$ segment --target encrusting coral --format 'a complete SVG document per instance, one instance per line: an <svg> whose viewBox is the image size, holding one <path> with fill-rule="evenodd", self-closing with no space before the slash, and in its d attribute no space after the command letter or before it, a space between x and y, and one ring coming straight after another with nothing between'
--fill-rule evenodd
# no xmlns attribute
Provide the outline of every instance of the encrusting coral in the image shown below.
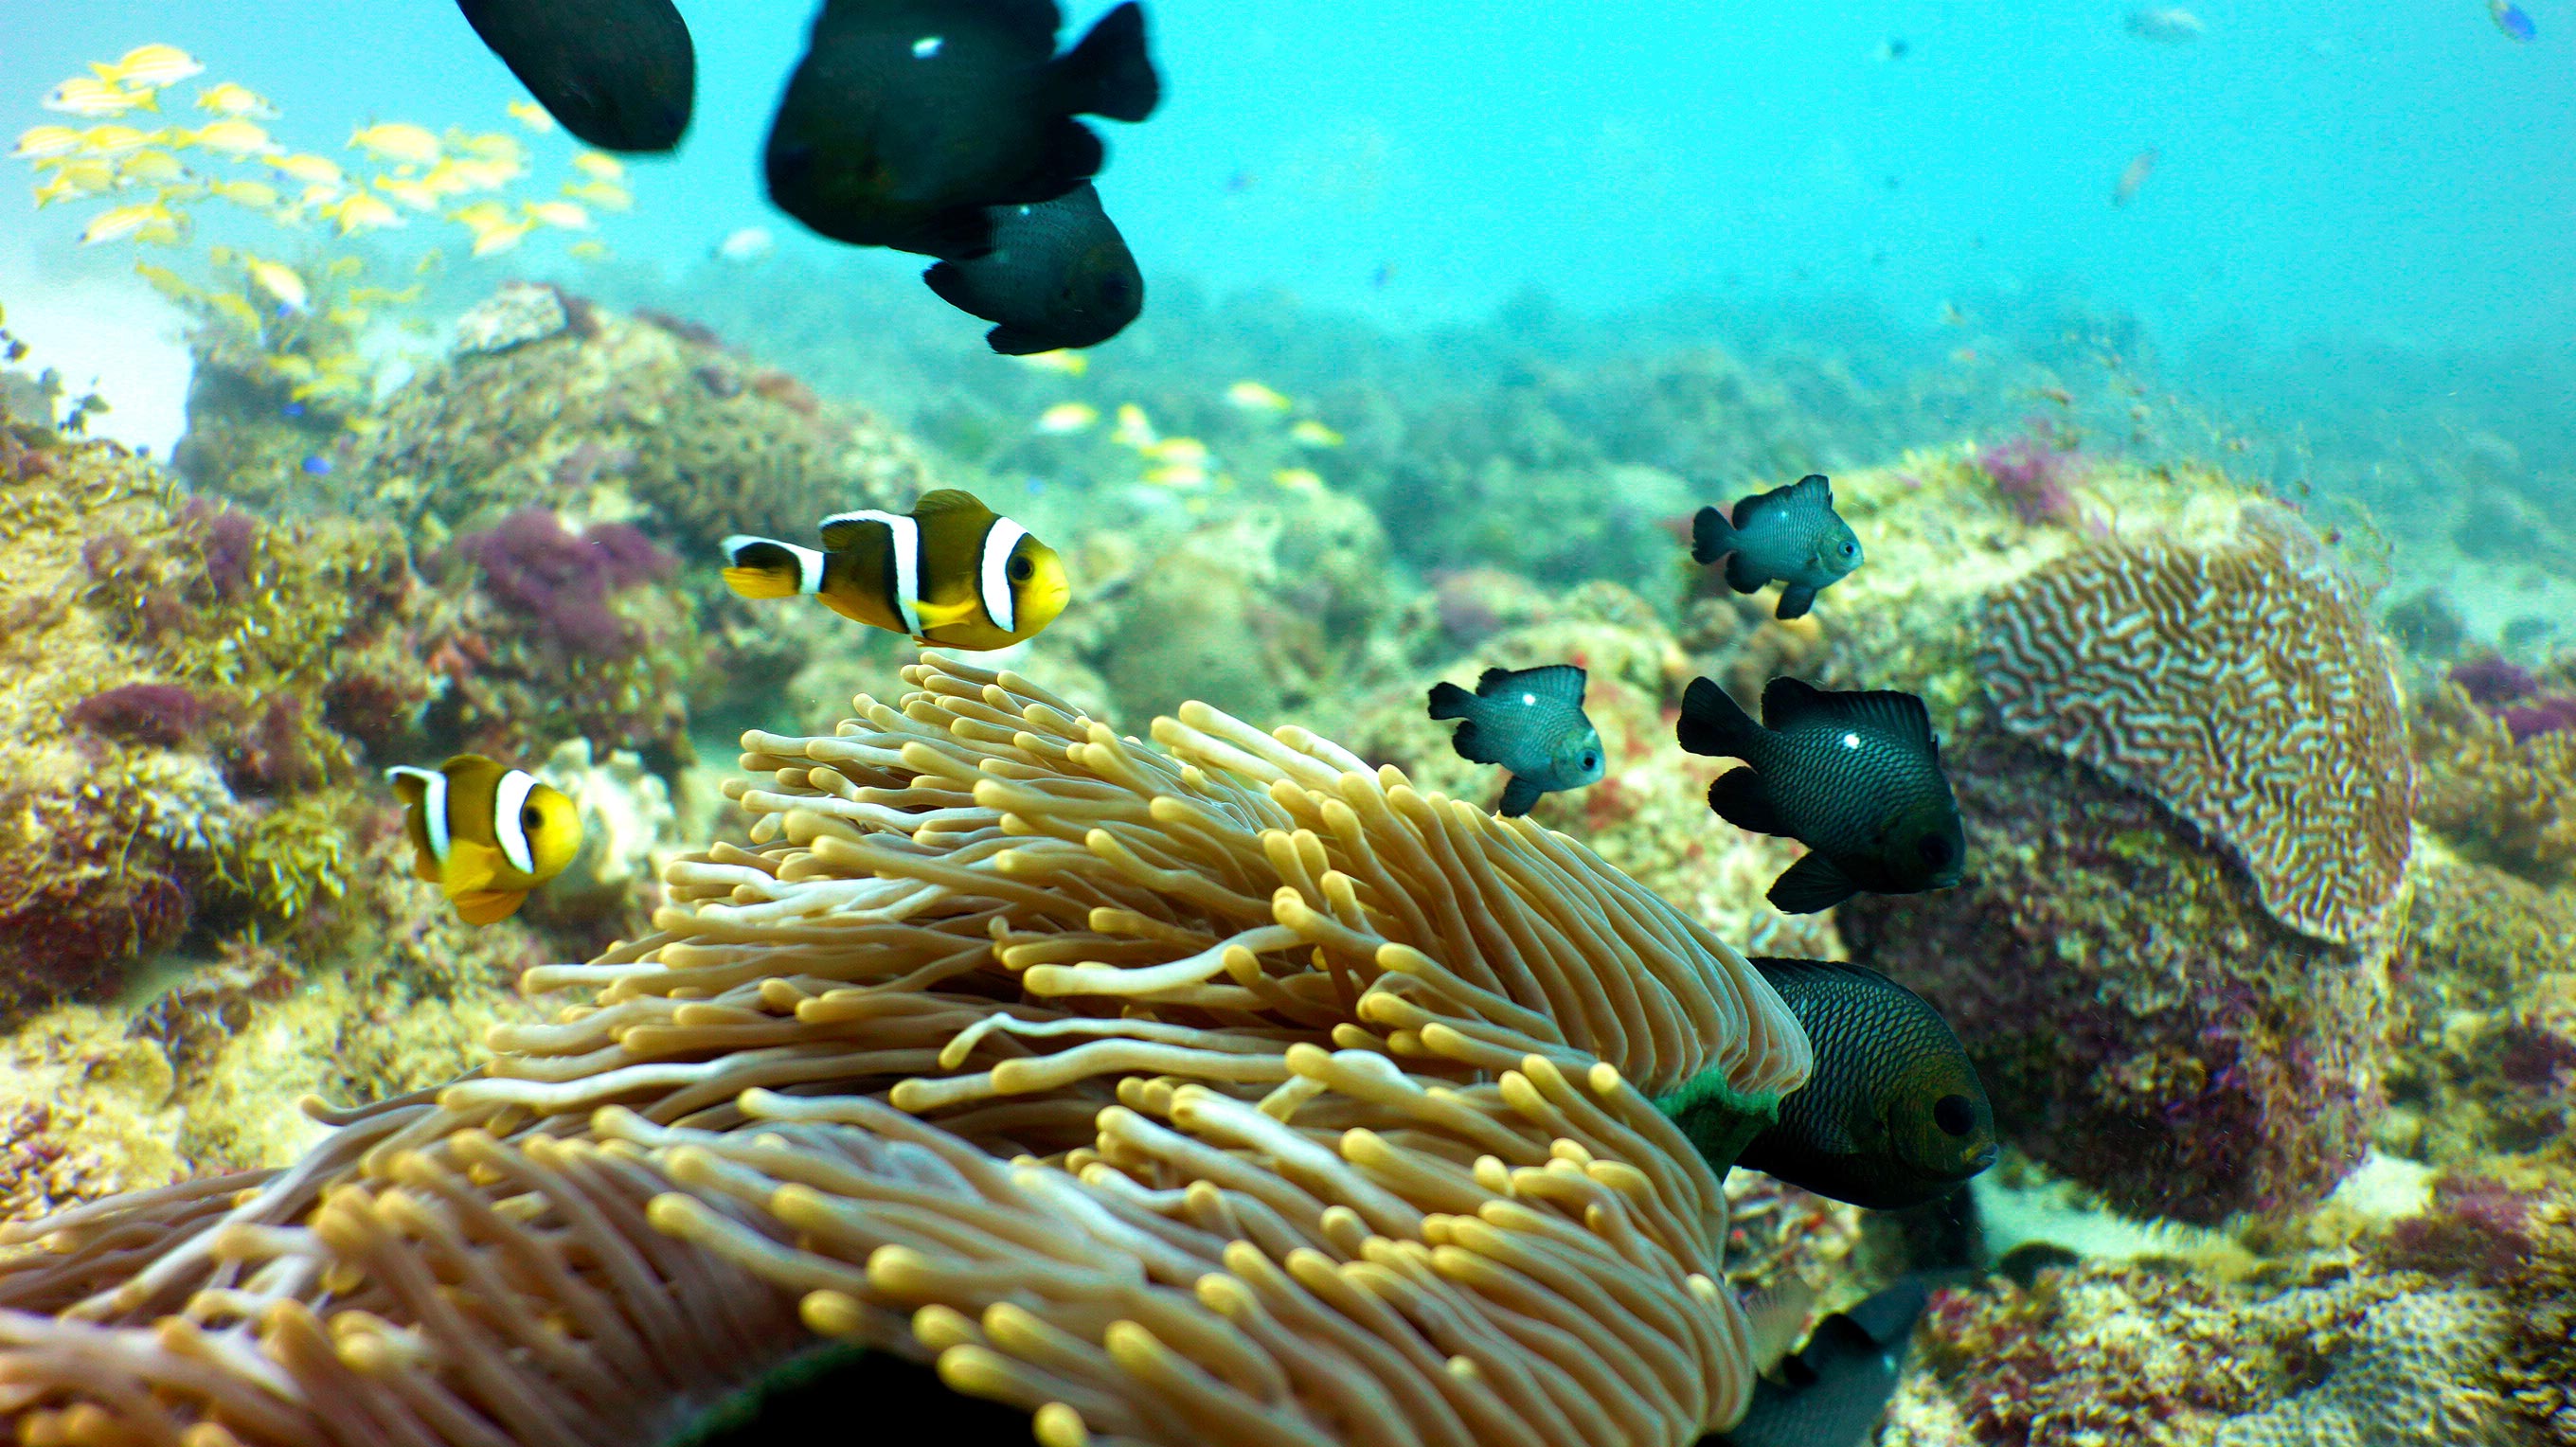
<svg viewBox="0 0 2576 1447"><path fill-rule="evenodd" d="M2576 729L2557 729L2518 737L2511 718L2478 705L2460 683L2449 682L2421 701L2412 718L2414 745L2424 776L2422 822L2447 837L2461 852L2545 886L2576 879Z"/></svg>
<svg viewBox="0 0 2576 1447"><path fill-rule="evenodd" d="M659 1429L823 1334L934 1361L950 1387L1033 1411L1042 1442L1543 1443L1590 1441L1611 1421L1633 1442L1687 1443L1739 1414L1752 1382L1747 1320L1719 1281L1727 1214L1716 1171L1811 1062L1803 1032L1740 954L1567 839L1413 787L1299 728L1266 735L1195 703L1124 741L1018 677L926 654L900 708L870 701L833 737L746 736L753 849L720 846L670 865L655 933L587 964L529 971L529 989L594 989L553 1023L495 1028L491 1062L445 1090L327 1116L343 1128L285 1172L199 1181L89 1206L43 1225L46 1252L1 1261L0 1412L36 1443L616 1443Z"/></svg>

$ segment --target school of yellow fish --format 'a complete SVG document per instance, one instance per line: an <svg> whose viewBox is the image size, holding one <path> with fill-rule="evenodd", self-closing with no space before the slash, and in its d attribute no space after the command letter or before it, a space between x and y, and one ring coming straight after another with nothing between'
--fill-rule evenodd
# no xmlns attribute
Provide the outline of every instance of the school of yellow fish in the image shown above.
<svg viewBox="0 0 2576 1447"><path fill-rule="evenodd" d="M1143 468L1141 482L1192 494L1205 490L1228 491L1236 480L1223 470L1215 453L1200 438L1162 436L1141 407L1130 402L1116 408L1108 435L1111 441L1136 453ZM1223 394L1230 404L1249 413L1283 419L1300 410L1297 401L1256 380L1246 379L1233 383ZM1087 433L1102 422L1101 410L1087 403L1069 400L1042 410L1033 429L1043 435L1068 436ZM1315 417L1297 417L1287 425L1287 438L1301 448L1336 448L1345 441L1341 434ZM1078 351L1059 351L1020 357L1023 364L1073 377L1085 375L1089 360ZM1321 476L1308 467L1274 469L1270 481L1287 490L1312 492L1324 487ZM1193 512L1205 509L1205 499L1193 495L1186 501Z"/></svg>
<svg viewBox="0 0 2576 1447"><path fill-rule="evenodd" d="M342 147L358 156L346 163L315 151L290 149L262 124L279 119L280 107L246 86L228 80L197 91L191 107L203 117L189 125L168 124L162 93L206 68L180 48L155 42L54 86L41 100L44 108L89 124L43 123L21 133L9 155L35 168L37 207L102 197L118 202L92 217L80 237L87 245L122 241L175 246L188 240L193 203L216 200L291 228L322 222L340 237L406 226L414 216L434 217L464 228L476 257L508 251L539 231L590 232L594 213L628 211L634 200L623 163L600 152L578 151L571 158L572 177L543 199L511 199L502 195L531 174L528 144L508 131L436 133L412 122L384 121L356 128ZM508 113L529 135L551 134L556 125L540 106L516 100ZM590 260L607 254L602 243L575 242L572 253ZM145 114L166 122L148 131L131 122Z"/></svg>

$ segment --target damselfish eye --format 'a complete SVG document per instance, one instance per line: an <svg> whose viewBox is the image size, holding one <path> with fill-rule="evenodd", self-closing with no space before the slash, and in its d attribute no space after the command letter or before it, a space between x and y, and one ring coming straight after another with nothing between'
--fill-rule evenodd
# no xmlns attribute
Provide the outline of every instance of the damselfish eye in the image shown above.
<svg viewBox="0 0 2576 1447"><path fill-rule="evenodd" d="M1859 549L1857 543L1853 541L1845 541L1838 545L1838 551L1841 556L1848 558L1857 556Z"/></svg>
<svg viewBox="0 0 2576 1447"><path fill-rule="evenodd" d="M540 811L533 807L523 808L521 816L521 823L524 830L535 830L541 825L542 817Z"/></svg>
<svg viewBox="0 0 2576 1447"><path fill-rule="evenodd" d="M1932 1112L1934 1122L1939 1129L1952 1136L1966 1136L1975 1128L1975 1112L1972 1104L1966 1096L1950 1093L1935 1102Z"/></svg>
<svg viewBox="0 0 2576 1447"><path fill-rule="evenodd" d="M1027 556L1015 556L1008 564L1007 571L1009 578L1016 582L1026 582L1034 576L1034 563Z"/></svg>
<svg viewBox="0 0 2576 1447"><path fill-rule="evenodd" d="M1598 767L1598 759L1596 754L1587 751L1582 757L1581 766L1587 770Z"/></svg>

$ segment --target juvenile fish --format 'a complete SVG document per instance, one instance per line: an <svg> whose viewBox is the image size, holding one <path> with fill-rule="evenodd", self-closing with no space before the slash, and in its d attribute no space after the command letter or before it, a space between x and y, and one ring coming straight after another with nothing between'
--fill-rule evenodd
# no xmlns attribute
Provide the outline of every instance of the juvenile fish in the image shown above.
<svg viewBox="0 0 2576 1447"><path fill-rule="evenodd" d="M1696 678L1686 691L1678 727L1679 742L1690 753L1743 759L1749 766L1723 774L1708 791L1711 810L1741 829L1797 838L1811 849L1771 884L1767 898L1784 913L1801 914L1825 910L1860 892L1900 894L1950 887L1962 878L1966 854L1964 832L1924 706L1917 696L1895 691L1828 692L1783 676L1766 685L1758 724L1710 679Z"/></svg>
<svg viewBox="0 0 2576 1447"><path fill-rule="evenodd" d="M1053 201L987 208L994 248L979 259L938 262L926 270L923 279L933 292L962 311L998 323L986 336L993 351L1009 356L1092 346L1112 338L1141 312L1144 281L1128 246L1102 208L1094 186L1086 181Z"/></svg>
<svg viewBox="0 0 2576 1447"><path fill-rule="evenodd" d="M611 151L662 152L676 148L690 123L694 103L695 57L691 35L671 0L457 0L473 29L559 124L587 144Z"/></svg>
<svg viewBox="0 0 2576 1447"><path fill-rule="evenodd" d="M843 616L932 644L968 650L995 650L1033 636L1059 616L1070 597L1061 557L1014 521L997 515L971 494L945 488L923 495L909 515L869 510L839 514L822 520L822 550L746 535L726 537L724 581L737 594L755 599L811 594Z"/></svg>
<svg viewBox="0 0 2576 1447"><path fill-rule="evenodd" d="M764 158L766 183L776 204L823 236L856 245L876 245L954 260L984 256L995 244L989 209L1054 201L1099 171L1105 155L1098 136L1072 116L1091 113L1128 122L1144 120L1159 101L1159 81L1147 53L1143 12L1132 0L1110 11L1066 54L1054 53L1062 15L1053 0L825 0L771 127Z"/></svg>
<svg viewBox="0 0 2576 1447"><path fill-rule="evenodd" d="M561 873L579 853L583 832L579 812L572 799L526 772L473 753L454 756L434 771L400 765L386 771L395 793L407 807L406 832L415 852L415 876L437 884L467 924L490 924L514 914L530 892Z"/></svg>
<svg viewBox="0 0 2576 1447"><path fill-rule="evenodd" d="M1909 1275L1854 1306L1850 1312L1826 1316L1803 1347L1782 1362L1779 1382L1757 1377L1745 1417L1734 1427L1705 1440L1714 1447L1866 1447L1900 1378L1912 1332L1928 1304L1928 1291L1920 1279Z"/></svg>
<svg viewBox="0 0 2576 1447"><path fill-rule="evenodd" d="M1807 614L1818 592L1845 577L1862 562L1862 550L1854 533L1835 511L1828 478L1810 474L1794 484L1746 497L1734 504L1731 519L1713 506L1700 508L1693 521L1693 558L1704 566L1726 558L1726 582L1738 593L1753 593L1775 579L1785 584L1774 615L1785 621Z"/></svg>
<svg viewBox="0 0 2576 1447"><path fill-rule="evenodd" d="M1968 1054L1946 1022L1922 997L1871 970L1846 963L1755 956L1751 961L1803 1025L1815 1052L1815 1070L1805 1084L1782 1099L1778 1120L1755 1137L1735 1162L1818 1194L1870 1209L1896 1209L1938 1199L1992 1164L1998 1149L1990 1104Z"/></svg>
<svg viewBox="0 0 2576 1447"><path fill-rule="evenodd" d="M1464 719L1451 739L1458 754L1473 762L1502 765L1511 775L1498 811L1505 816L1525 815L1542 794L1587 786L1604 776L1604 754L1597 731L1581 707L1587 682L1586 670L1566 664L1521 670L1487 669L1473 693L1443 680L1429 690L1429 714L1434 720Z"/></svg>

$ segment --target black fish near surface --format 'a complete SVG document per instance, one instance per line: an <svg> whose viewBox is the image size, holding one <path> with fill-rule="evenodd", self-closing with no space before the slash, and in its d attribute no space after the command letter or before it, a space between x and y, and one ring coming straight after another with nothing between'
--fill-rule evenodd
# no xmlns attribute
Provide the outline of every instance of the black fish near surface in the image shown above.
<svg viewBox="0 0 2576 1447"><path fill-rule="evenodd" d="M1116 335L1142 311L1144 280L1122 236L1103 210L1094 186L1086 181L1053 201L986 209L994 240L991 252L977 259L940 261L926 270L923 278L932 291L960 310L998 324L986 336L996 353L1018 355L1095 345Z"/></svg>
<svg viewBox="0 0 2576 1447"><path fill-rule="evenodd" d="M1939 1199L1991 1165L1998 1150L1991 1106L1973 1065L1948 1023L1920 996L1871 970L1847 963L1756 956L1750 961L1779 994L1806 1031L1816 1054L1810 1080L1781 1099L1777 1120L1754 1137L1734 1162L1821 1195L1869 1209L1893 1210Z"/></svg>
<svg viewBox="0 0 2576 1447"><path fill-rule="evenodd" d="M989 208L1051 202L1098 172L1104 158L1101 141L1075 114L1141 122L1159 102L1159 82L1147 53L1143 13L1132 0L1109 12L1069 53L1054 54L1061 14L1053 0L825 0L770 130L764 161L769 194L780 207L823 236L855 245L879 245L955 261L980 257L995 246Z"/></svg>
<svg viewBox="0 0 2576 1447"><path fill-rule="evenodd" d="M1923 1282L1909 1275L1854 1306L1849 1312L1830 1315L1817 1325L1805 1346L1781 1363L1781 1381L1757 1380L1745 1417L1731 1430L1702 1439L1701 1447L1861 1447L1869 1441L1901 1374L1909 1340L1929 1301Z"/></svg>
<svg viewBox="0 0 2576 1447"><path fill-rule="evenodd" d="M1743 759L1750 766L1723 774L1709 789L1710 808L1739 829L1797 838L1812 850L1775 880L1766 896L1776 908L1791 914L1821 912L1859 893L1909 894L1958 884L1967 856L1964 831L1922 700L1894 691L1825 692L1787 676L1770 680L1762 698L1763 722L1757 723L1711 680L1694 679L1686 692L1678 727L1679 742L1691 753Z"/></svg>
<svg viewBox="0 0 2576 1447"><path fill-rule="evenodd" d="M696 64L691 34L670 0L458 0L462 13L481 38L559 124L586 144L616 152L662 152L676 148L692 118Z"/></svg>

